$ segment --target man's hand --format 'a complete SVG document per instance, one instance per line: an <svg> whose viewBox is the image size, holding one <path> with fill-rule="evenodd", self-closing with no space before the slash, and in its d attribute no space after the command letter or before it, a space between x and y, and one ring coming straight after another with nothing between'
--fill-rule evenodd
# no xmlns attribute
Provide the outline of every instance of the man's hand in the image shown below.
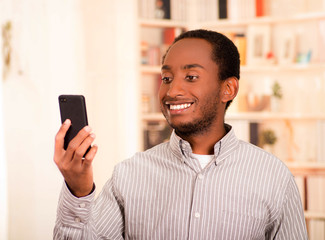
<svg viewBox="0 0 325 240"><path fill-rule="evenodd" d="M80 130L76 137L71 140L66 150L63 149L64 143L64 138L71 124L71 120L66 120L62 125L59 130L55 138L55 144L54 161L58 167L71 191L76 197L82 197L88 195L92 191L93 187L93 175L92 162L96 154L98 147L95 145L91 148L84 158L83 157L85 153L94 140L96 136L91 132L91 128L87 126Z"/></svg>

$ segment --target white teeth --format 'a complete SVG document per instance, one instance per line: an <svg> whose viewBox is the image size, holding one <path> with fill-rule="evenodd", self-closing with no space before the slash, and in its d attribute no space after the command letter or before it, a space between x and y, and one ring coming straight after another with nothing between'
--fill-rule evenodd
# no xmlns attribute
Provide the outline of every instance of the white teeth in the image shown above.
<svg viewBox="0 0 325 240"><path fill-rule="evenodd" d="M190 107L192 105L190 103L186 103L186 104L170 105L170 109L173 110L180 110L185 109Z"/></svg>

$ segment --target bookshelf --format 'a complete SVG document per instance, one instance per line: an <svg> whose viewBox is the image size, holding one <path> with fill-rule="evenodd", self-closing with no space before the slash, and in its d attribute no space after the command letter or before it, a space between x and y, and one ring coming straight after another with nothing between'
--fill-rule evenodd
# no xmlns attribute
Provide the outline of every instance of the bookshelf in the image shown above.
<svg viewBox="0 0 325 240"><path fill-rule="evenodd" d="M140 31L147 28L147 32L159 30L158 34L162 34L163 29L172 29L186 30L196 28L203 28L215 30L228 34L230 32L238 32L246 36L249 28L255 26L261 25L270 27L271 31L279 26L286 25L289 27L299 25L306 22L314 24L325 21L325 11L320 11L319 5L307 1L303 3L301 1L294 9L290 9L289 14L282 15L274 14L274 7L281 1L255 1L259 4L264 3L264 5L269 4L270 10L266 10L265 5L257 18L252 8L247 10L249 14L242 14L238 17L233 13L238 13L238 9L230 9L229 4L236 4L242 6L247 3L243 0L236 0L228 1L228 19L217 19L220 12L213 10L211 6L216 7L218 1L212 0L205 0L205 5L196 0L188 1L186 6L184 1L165 1L169 7L169 19L158 19L148 13L154 14L155 5L148 0L139 0L140 10L138 22ZM312 83L321 84L321 91L325 90L324 76L325 72L325 59L320 59L321 57L317 56L316 61L300 62L289 61L284 64L280 63L268 62L261 64L248 63L241 66L241 78L240 83L242 91L249 91L246 84L252 79L267 75L270 79L260 79L267 82L275 81L283 75L296 78L306 75L313 75L314 78L320 78ZM296 112L296 109L292 109L273 112L268 109L259 112L247 110L244 111L236 109L236 106L231 106L230 110L227 114L227 119L234 120L256 121L260 122L265 121L283 120L288 121L314 121L312 122L324 121L325 104L318 109L313 108L311 111ZM142 80L142 85L147 87L146 92L150 92L148 85L152 84L150 100L152 103L158 87L157 79L160 73L160 61L159 64L140 64L139 68ZM150 121L165 121L160 112L156 102L149 105L152 107L144 107L145 111L141 114L141 119L144 125ZM280 45L273 39L271 39L271 45ZM160 51L160 58L166 47L165 45ZM270 38L276 38L276 33L271 32L273 36L267 36ZM164 44L162 40L158 40L157 46ZM306 84L302 80L298 80L300 85ZM271 89L268 89L266 94L270 94ZM287 97L284 101L289 105ZM308 11L303 11L303 7L308 9ZM148 101L148 97L144 97L145 101ZM324 98L320 98L319 101L325 100ZM151 35L147 33L147 39ZM273 55L278 55L275 51ZM186 16L192 16L187 19ZM287 89L291 90L287 85ZM146 10L142 7L145 6Z"/></svg>
<svg viewBox="0 0 325 240"><path fill-rule="evenodd" d="M151 33L161 35L156 41L156 45L164 45L163 39L163 30L171 28L181 30L204 28L222 32L231 37L238 36L244 36L246 52L240 52L247 57L241 67L240 93L226 114L226 121L234 123L235 132L247 131L251 123L260 125L262 129L274 129L279 139L275 150L279 158L283 160L297 178L299 187L304 194L302 198L305 206L305 217L310 222L320 220L322 223L314 222L308 226L311 231L311 239L321 236L325 236L324 222L325 218L325 207L320 202L324 200L324 195L318 202L314 199L310 199L310 194L323 191L325 184L325 93L325 56L322 56L325 51L325 1L319 0L301 0L297 1L289 0L285 2L278 0L270 1L266 0L254 2L265 3L262 10L257 17L252 9L248 9L248 14L236 14L237 9L229 9L233 3L236 7L251 5L244 0L218 0L224 3L228 1L228 18L220 19L217 0L200 0L176 1L170 0L170 19L156 19L140 12L138 22L142 45L143 40L152 38ZM250 93L271 95L270 84L276 81L279 82L283 90L282 109L276 111L270 107L257 111L252 111L248 109L241 109L238 102L242 100L241 96ZM273 53L271 59L260 59L256 62L247 59L251 51L249 42L254 28L261 30L264 26L267 31L269 42L268 51ZM160 74L160 64L139 64L139 74L144 95L151 91L149 99L154 99L159 84L157 80ZM148 123L155 132L154 136L159 135L159 129L164 129L165 120L154 100L149 100L151 102L141 114L142 129L144 129L144 135L148 136ZM281 59L282 44L292 40L289 35L295 35L295 40L289 43L295 46L289 59ZM139 101L143 106L147 104L148 98L146 97ZM139 0L140 7L143 3L148 7L148 0ZM320 210L316 210L313 206L320 206ZM276 10L281 5L281 11ZM321 181L315 178L322 177ZM143 34L143 28L147 31ZM166 50L165 46L160 50ZM240 129L235 128L236 124ZM298 53L302 54L302 58Z"/></svg>
<svg viewBox="0 0 325 240"><path fill-rule="evenodd" d="M218 28L233 27L246 26L254 24L273 24L273 25L277 24L296 23L308 21L315 21L324 20L325 18L325 12L323 11L321 12L312 12L308 13L296 14L290 16L280 17L272 17L268 16L255 18L245 19L235 20L221 19L216 22L215 20L211 21L207 21L202 24L202 27L207 28L211 28L220 27Z"/></svg>

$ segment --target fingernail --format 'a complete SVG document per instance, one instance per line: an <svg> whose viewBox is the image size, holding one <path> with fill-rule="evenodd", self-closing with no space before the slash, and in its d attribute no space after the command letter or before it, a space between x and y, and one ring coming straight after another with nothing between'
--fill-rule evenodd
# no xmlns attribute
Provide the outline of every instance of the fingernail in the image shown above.
<svg viewBox="0 0 325 240"><path fill-rule="evenodd" d="M87 126L83 129L87 132L91 132L91 128L88 126Z"/></svg>
<svg viewBox="0 0 325 240"><path fill-rule="evenodd" d="M66 119L64 122L64 124L70 124L70 119Z"/></svg>
<svg viewBox="0 0 325 240"><path fill-rule="evenodd" d="M95 147L95 153L96 153L98 149L98 145L94 144L93 147Z"/></svg>
<svg viewBox="0 0 325 240"><path fill-rule="evenodd" d="M90 137L95 138L96 137L95 134L92 133L91 135L90 133Z"/></svg>

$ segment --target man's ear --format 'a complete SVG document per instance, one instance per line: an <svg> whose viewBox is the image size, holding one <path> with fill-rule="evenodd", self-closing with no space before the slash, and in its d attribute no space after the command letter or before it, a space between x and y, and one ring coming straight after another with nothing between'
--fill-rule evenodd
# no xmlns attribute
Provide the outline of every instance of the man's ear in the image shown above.
<svg viewBox="0 0 325 240"><path fill-rule="evenodd" d="M223 103L227 103L228 101L233 100L236 96L238 92L239 88L239 83L237 78L235 77L231 77L222 82L221 96L221 100Z"/></svg>

